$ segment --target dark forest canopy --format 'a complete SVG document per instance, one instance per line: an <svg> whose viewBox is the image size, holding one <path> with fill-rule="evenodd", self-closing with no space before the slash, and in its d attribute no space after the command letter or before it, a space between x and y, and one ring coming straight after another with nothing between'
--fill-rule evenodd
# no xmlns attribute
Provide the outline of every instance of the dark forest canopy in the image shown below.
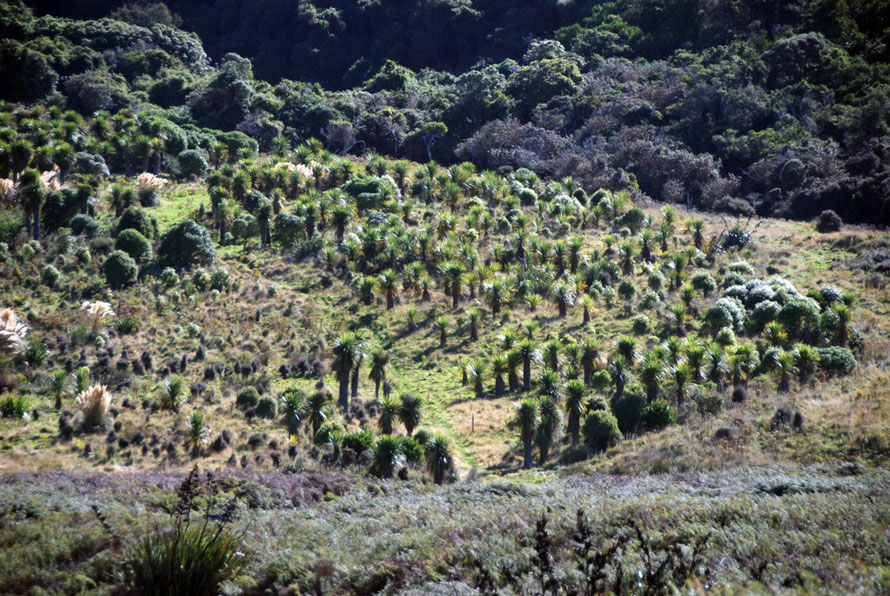
<svg viewBox="0 0 890 596"><path fill-rule="evenodd" d="M223 0L165 4L80 1L61 3L37 1L32 12L16 2L6 3L0 16L0 69L5 79L3 100L52 104L88 115L131 108L171 129L190 130L185 148L207 152L219 131L242 130L268 152L280 138L291 145L316 136L335 153L371 151L419 160L474 161L478 166L507 171L526 167L555 178L573 177L587 188L629 189L657 200L731 212L809 218L831 208L849 222L890 222L890 87L888 78L890 9L881 1L753 2L691 0L510 3L499 0L418 2L266 1Z"/></svg>

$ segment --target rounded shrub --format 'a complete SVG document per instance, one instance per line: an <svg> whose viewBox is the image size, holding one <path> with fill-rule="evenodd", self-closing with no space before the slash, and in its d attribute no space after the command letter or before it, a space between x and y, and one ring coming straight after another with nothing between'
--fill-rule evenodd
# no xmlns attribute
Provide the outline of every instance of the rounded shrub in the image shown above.
<svg viewBox="0 0 890 596"><path fill-rule="evenodd" d="M632 332L636 335L640 335L647 334L650 328L650 322L649 318L645 315L637 315L632 321Z"/></svg>
<svg viewBox="0 0 890 596"><path fill-rule="evenodd" d="M802 300L793 300L784 305L777 315L776 320L781 323L792 338L797 337L806 329L814 329L819 326L820 318L820 309L813 299L804 299Z"/></svg>
<svg viewBox="0 0 890 596"><path fill-rule="evenodd" d="M705 271L699 271L693 275L690 281L691 285L697 290L707 295L717 290L717 286L716 282L709 272Z"/></svg>
<svg viewBox="0 0 890 596"><path fill-rule="evenodd" d="M672 424L676 423L676 416L670 405L663 399L658 399L644 407L642 414L642 422L648 428L654 430L660 429Z"/></svg>
<svg viewBox="0 0 890 596"><path fill-rule="evenodd" d="M146 238L150 239L158 236L158 227L157 220L152 217L142 209L135 206L131 206L124 210L115 228L115 233L119 234L125 230L130 229L136 230Z"/></svg>
<svg viewBox="0 0 890 596"><path fill-rule="evenodd" d="M206 270L202 267L198 267L194 272L192 279L193 285L200 291L207 291L210 287L210 277Z"/></svg>
<svg viewBox="0 0 890 596"><path fill-rule="evenodd" d="M816 230L821 233L828 233L840 231L843 223L841 218L834 210L826 210L821 213L816 222Z"/></svg>
<svg viewBox="0 0 890 596"><path fill-rule="evenodd" d="M697 387L692 390L692 400L695 404L700 415L715 415L724 409L725 403L725 399L723 395L715 391L708 388L703 388Z"/></svg>
<svg viewBox="0 0 890 596"><path fill-rule="evenodd" d="M147 261L152 259L153 255L151 244L145 236L135 229L126 229L119 234L115 243L115 249L125 252L132 258L137 261Z"/></svg>
<svg viewBox="0 0 890 596"><path fill-rule="evenodd" d="M523 188L519 193L519 197L520 201L523 206L531 206L536 204L538 200L538 196L536 192L529 188Z"/></svg>
<svg viewBox="0 0 890 596"><path fill-rule="evenodd" d="M745 285L745 279L740 273L730 272L724 277L723 284L723 288L728 288L737 285Z"/></svg>
<svg viewBox="0 0 890 596"><path fill-rule="evenodd" d="M592 395L587 404L587 410L590 411L601 410L606 411L610 410L608 402L604 396L598 395Z"/></svg>
<svg viewBox="0 0 890 596"><path fill-rule="evenodd" d="M261 418L272 419L276 418L278 414L278 406L276 401L270 398L261 398L256 405L256 415Z"/></svg>
<svg viewBox="0 0 890 596"><path fill-rule="evenodd" d="M180 278L176 271L172 268L168 267L162 270L160 277L160 279L165 288L172 288L176 286L180 283Z"/></svg>
<svg viewBox="0 0 890 596"><path fill-rule="evenodd" d="M649 288L653 291L657 292L663 288L665 281L665 277L659 270L655 269L648 275L647 282Z"/></svg>
<svg viewBox="0 0 890 596"><path fill-rule="evenodd" d="M620 227L627 227L634 234L640 231L645 222L646 214L638 207L633 207L623 214L615 223Z"/></svg>
<svg viewBox="0 0 890 596"><path fill-rule="evenodd" d="M635 296L637 291L637 287L630 278L623 278L620 283L618 287L618 293L621 298L625 301L629 302Z"/></svg>
<svg viewBox="0 0 890 596"><path fill-rule="evenodd" d="M78 264L83 265L87 265L91 264L92 260L91 254L89 248L86 246L80 246L75 252L75 258Z"/></svg>
<svg viewBox="0 0 890 596"><path fill-rule="evenodd" d="M603 370L595 372L592 379L592 385L593 389L599 391L603 391L610 387L611 383L611 378L608 371Z"/></svg>
<svg viewBox="0 0 890 596"><path fill-rule="evenodd" d="M55 286L60 278L61 275L57 268L52 265L46 265L41 270L40 275L41 283L51 288Z"/></svg>
<svg viewBox="0 0 890 596"><path fill-rule="evenodd" d="M209 166L205 158L199 151L190 149L178 154L177 159L180 173L183 177L198 176L202 176L208 171Z"/></svg>
<svg viewBox="0 0 890 596"><path fill-rule="evenodd" d="M612 412L617 420L619 428L623 434L634 431L639 425L642 419L643 410L646 406L646 401L642 394L627 388L620 399L613 400L612 405Z"/></svg>
<svg viewBox="0 0 890 596"><path fill-rule="evenodd" d="M754 308L749 318L750 325L755 332L759 332L769 323L775 320L782 307L777 302L770 300L766 300L757 304Z"/></svg>
<svg viewBox="0 0 890 596"><path fill-rule="evenodd" d="M78 235L84 235L88 237L93 237L99 233L99 225L95 219L86 214L76 214L69 222L69 226L73 234Z"/></svg>
<svg viewBox="0 0 890 596"><path fill-rule="evenodd" d="M368 428L364 428L361 430L345 435L342 441L342 447L350 449L360 455L371 449L375 442L375 438L372 432Z"/></svg>
<svg viewBox="0 0 890 596"><path fill-rule="evenodd" d="M236 398L236 407L244 409L257 406L260 400L259 393L255 387L246 387L239 392Z"/></svg>
<svg viewBox="0 0 890 596"><path fill-rule="evenodd" d="M418 442L415 438L406 436L400 439L400 449L407 461L415 465L420 463L424 460L425 451L424 446Z"/></svg>
<svg viewBox="0 0 890 596"><path fill-rule="evenodd" d="M161 239L159 250L159 257L164 264L176 267L189 267L195 264L207 264L213 262L215 258L215 248L212 240L206 229L191 219L187 219L167 231Z"/></svg>
<svg viewBox="0 0 890 596"><path fill-rule="evenodd" d="M232 284L231 278L228 272L224 269L216 269L210 277L210 288L220 291L220 292L228 290Z"/></svg>
<svg viewBox="0 0 890 596"><path fill-rule="evenodd" d="M111 288L116 289L129 285L136 282L138 275L138 268L135 261L125 252L120 250L115 250L105 261L103 265L103 271L106 281Z"/></svg>
<svg viewBox="0 0 890 596"><path fill-rule="evenodd" d="M614 415L607 411L601 410L595 410L587 414L582 425L582 434L586 445L599 452L619 443L622 439L622 435L619 429L617 420Z"/></svg>
<svg viewBox="0 0 890 596"><path fill-rule="evenodd" d="M836 346L829 346L831 347L817 348L819 359L819 366L824 372L830 376L840 376L847 375L855 371L858 365L856 358L848 348Z"/></svg>

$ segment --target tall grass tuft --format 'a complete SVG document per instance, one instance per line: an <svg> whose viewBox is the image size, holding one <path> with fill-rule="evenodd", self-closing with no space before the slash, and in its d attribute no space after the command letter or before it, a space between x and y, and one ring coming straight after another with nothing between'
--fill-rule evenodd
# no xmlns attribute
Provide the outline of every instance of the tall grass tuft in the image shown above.
<svg viewBox="0 0 890 596"><path fill-rule="evenodd" d="M77 397L77 402L83 413L84 419L84 426L88 428L93 428L102 425L109 410L112 398L111 394L104 385L95 384L80 393Z"/></svg>

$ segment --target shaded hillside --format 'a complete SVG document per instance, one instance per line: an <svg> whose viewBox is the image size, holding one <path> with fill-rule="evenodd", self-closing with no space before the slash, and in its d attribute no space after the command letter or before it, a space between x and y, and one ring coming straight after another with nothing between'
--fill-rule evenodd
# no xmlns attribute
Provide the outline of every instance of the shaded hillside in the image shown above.
<svg viewBox="0 0 890 596"><path fill-rule="evenodd" d="M493 3L324 4L267 2L262 9L235 1L175 5L158 13L111 3L67 6L66 14L94 17L106 14L152 26L148 29L117 20L69 21L50 16L34 18L17 3L8 4L0 21L5 36L0 68L6 75L5 100L44 100L85 113L130 108L180 127L193 126L247 132L264 151L318 137L335 153L375 151L395 157L452 162L465 159L505 173L523 167L557 179L571 176L585 187L629 190L658 200L711 210L809 219L830 208L848 222L888 223L890 109L886 47L887 10L883 3L732 3L703 6L696 2L562 4L518 11ZM174 29L180 17L201 39ZM178 142L162 158L172 161L183 148ZM209 142L197 141L187 147L209 153ZM203 47L208 47L216 67L208 67Z"/></svg>

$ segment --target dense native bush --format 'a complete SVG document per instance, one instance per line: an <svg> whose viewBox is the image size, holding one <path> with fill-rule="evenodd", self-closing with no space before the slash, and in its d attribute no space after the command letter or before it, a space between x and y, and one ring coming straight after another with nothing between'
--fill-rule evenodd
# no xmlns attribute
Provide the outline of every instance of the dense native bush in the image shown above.
<svg viewBox="0 0 890 596"><path fill-rule="evenodd" d="M212 240L206 229L192 220L188 219L172 227L172 228L162 236L158 252L159 259L164 263L172 266L186 268L196 264L208 264L213 262L215 258L215 248Z"/></svg>
<svg viewBox="0 0 890 596"><path fill-rule="evenodd" d="M622 435L619 429L617 420L614 415L610 412L602 410L594 410L586 416L582 425L582 433L586 445L597 451L602 451L619 443L622 439Z"/></svg>
<svg viewBox="0 0 890 596"><path fill-rule="evenodd" d="M256 415L261 418L273 419L277 417L278 413L278 405L276 401L270 398L261 398L256 404Z"/></svg>
<svg viewBox="0 0 890 596"><path fill-rule="evenodd" d="M125 209L117 223L115 230L118 236L123 230L132 229L138 231L141 235L148 239L155 238L158 234L158 225L156 219L150 216L146 211L135 206L132 206Z"/></svg>
<svg viewBox="0 0 890 596"><path fill-rule="evenodd" d="M742 329L746 319L745 308L737 298L729 297L724 297L719 299L709 308L705 314L705 320L714 333L725 327L737 330Z"/></svg>
<svg viewBox="0 0 890 596"><path fill-rule="evenodd" d="M360 455L370 450L374 444L375 438L372 432L367 428L363 428L362 430L346 434L343 438L341 447L351 449Z"/></svg>
<svg viewBox="0 0 890 596"><path fill-rule="evenodd" d="M858 365L856 358L851 351L847 348L836 346L817 348L819 359L819 367L830 376L840 376L847 375L855 371Z"/></svg>
<svg viewBox="0 0 890 596"><path fill-rule="evenodd" d="M622 433L626 434L635 431L642 420L646 402L645 398L639 391L629 387L619 399L613 399L611 409L617 421L618 426Z"/></svg>
<svg viewBox="0 0 890 596"><path fill-rule="evenodd" d="M177 154L177 161L180 175L185 177L194 176L202 176L208 171L209 166L204 156L199 151L192 149L188 149Z"/></svg>
<svg viewBox="0 0 890 596"><path fill-rule="evenodd" d="M85 214L77 214L69 221L69 226L74 234L79 235L85 235L88 237L93 237L99 233L99 224L95 220L95 219Z"/></svg>
<svg viewBox="0 0 890 596"><path fill-rule="evenodd" d="M103 271L106 281L111 288L121 288L136 282L138 274L138 268L135 261L125 252L121 250L115 250L112 254L107 257L103 265Z"/></svg>
<svg viewBox="0 0 890 596"><path fill-rule="evenodd" d="M658 399L646 405L642 412L642 422L648 429L658 430L676 422L676 416L670 405L664 399Z"/></svg>
<svg viewBox="0 0 890 596"><path fill-rule="evenodd" d="M40 275L41 283L50 287L50 288L55 287L61 276L61 275L57 268L52 265L46 265L41 270Z"/></svg>
<svg viewBox="0 0 890 596"><path fill-rule="evenodd" d="M134 261L149 261L153 258L153 254L150 242L138 231L134 229L124 229L118 236L115 242L115 250L126 252Z"/></svg>
<svg viewBox="0 0 890 596"><path fill-rule="evenodd" d="M243 389L239 392L236 398L235 406L244 409L257 406L260 400L259 394L256 388L251 386Z"/></svg>
<svg viewBox="0 0 890 596"><path fill-rule="evenodd" d="M377 210L381 208L387 200L394 197L398 191L391 182L383 178L377 177L356 177L343 186L343 190L355 200L356 207L361 210Z"/></svg>

